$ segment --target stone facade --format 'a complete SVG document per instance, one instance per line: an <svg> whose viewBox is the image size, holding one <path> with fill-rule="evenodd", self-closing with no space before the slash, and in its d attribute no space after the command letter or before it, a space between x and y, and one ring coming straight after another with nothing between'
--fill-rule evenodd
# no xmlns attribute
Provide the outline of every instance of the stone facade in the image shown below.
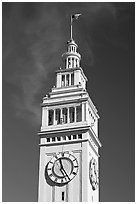
<svg viewBox="0 0 137 204"><path fill-rule="evenodd" d="M62 55L63 65L60 69L56 71L56 85L47 96L43 98L42 109L42 123L40 132L38 134L40 138L39 180L38 193L38 202L99 202L99 154L98 150L101 145L98 136L98 121L99 117L97 113L97 110L90 98L86 90L86 85L87 79L80 65L81 56L77 51L78 46L72 38L67 44L67 51Z"/></svg>

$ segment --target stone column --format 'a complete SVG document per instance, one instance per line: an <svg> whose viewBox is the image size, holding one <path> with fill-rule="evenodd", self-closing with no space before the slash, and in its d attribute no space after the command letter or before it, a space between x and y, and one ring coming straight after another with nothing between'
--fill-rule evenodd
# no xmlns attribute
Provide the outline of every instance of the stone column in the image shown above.
<svg viewBox="0 0 137 204"><path fill-rule="evenodd" d="M66 74L64 75L65 77L65 87L66 85Z"/></svg>
<svg viewBox="0 0 137 204"><path fill-rule="evenodd" d="M57 73L56 80L56 85L57 89L59 87L61 87L61 75L62 77L61 73Z"/></svg>
<svg viewBox="0 0 137 204"><path fill-rule="evenodd" d="M68 68L68 57L66 60L66 68Z"/></svg>
<svg viewBox="0 0 137 204"><path fill-rule="evenodd" d="M47 107L43 107L42 110L42 127L48 126L48 108Z"/></svg>
<svg viewBox="0 0 137 204"><path fill-rule="evenodd" d="M69 120L69 106L67 109L67 123L71 122Z"/></svg>
<svg viewBox="0 0 137 204"><path fill-rule="evenodd" d="M71 73L69 73L69 87L71 84Z"/></svg>
<svg viewBox="0 0 137 204"><path fill-rule="evenodd" d="M76 122L76 105L74 108L74 122Z"/></svg>
<svg viewBox="0 0 137 204"><path fill-rule="evenodd" d="M55 109L52 111L54 111L53 114L53 125L56 125L55 116Z"/></svg>
<svg viewBox="0 0 137 204"><path fill-rule="evenodd" d="M85 106L86 104L86 121L89 122L89 117L88 106L88 102L86 102Z"/></svg>
<svg viewBox="0 0 137 204"><path fill-rule="evenodd" d="M62 107L60 110L60 117L61 125L63 122L63 118L62 111ZM66 75L65 74L65 76L66 76Z"/></svg>

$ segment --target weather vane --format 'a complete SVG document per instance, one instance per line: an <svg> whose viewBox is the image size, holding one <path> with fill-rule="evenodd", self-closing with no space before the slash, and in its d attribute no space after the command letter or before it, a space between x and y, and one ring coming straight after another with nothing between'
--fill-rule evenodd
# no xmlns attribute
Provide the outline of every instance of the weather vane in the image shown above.
<svg viewBox="0 0 137 204"><path fill-rule="evenodd" d="M73 25L72 25L74 20L77 20L81 14L74 14L72 15L71 16L71 33L70 34L71 40L73 40L72 35L72 33Z"/></svg>

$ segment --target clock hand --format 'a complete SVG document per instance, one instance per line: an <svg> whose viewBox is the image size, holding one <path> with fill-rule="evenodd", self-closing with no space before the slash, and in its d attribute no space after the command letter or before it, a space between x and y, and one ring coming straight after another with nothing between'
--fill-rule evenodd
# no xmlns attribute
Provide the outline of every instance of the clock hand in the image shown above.
<svg viewBox="0 0 137 204"><path fill-rule="evenodd" d="M63 175L64 177L65 175L64 174L63 169L60 168L60 170Z"/></svg>
<svg viewBox="0 0 137 204"><path fill-rule="evenodd" d="M60 165L61 168L59 169L63 169L63 166L62 161L63 160L59 159Z"/></svg>
<svg viewBox="0 0 137 204"><path fill-rule="evenodd" d="M63 175L64 177L65 175L63 169L63 167L61 159L59 159L60 167L60 169L59 169Z"/></svg>
<svg viewBox="0 0 137 204"><path fill-rule="evenodd" d="M64 168L62 169L69 180L70 180L70 179Z"/></svg>
<svg viewBox="0 0 137 204"><path fill-rule="evenodd" d="M62 161L63 160L59 159L60 165L61 166L60 170L62 170L65 174L69 180L70 180L70 179L63 166Z"/></svg>

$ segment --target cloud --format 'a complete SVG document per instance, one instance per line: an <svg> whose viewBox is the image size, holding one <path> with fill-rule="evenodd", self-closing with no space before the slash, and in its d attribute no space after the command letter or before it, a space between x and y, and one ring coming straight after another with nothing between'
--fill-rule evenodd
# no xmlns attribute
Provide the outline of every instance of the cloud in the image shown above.
<svg viewBox="0 0 137 204"><path fill-rule="evenodd" d="M26 118L35 124L40 124L40 108L39 104L35 102L35 98L41 90L43 83L47 83L49 80L47 77L49 73L53 70L57 69L57 60L56 54L59 50L62 43L63 34L61 32L59 20L57 21L52 19L59 19L59 16L55 8L50 8L45 12L42 8L37 20L30 18L32 19L28 22L19 14L22 10L22 8L19 9L18 13L13 12L18 8L12 8L13 10L10 16L10 21L9 19L5 22L7 27L9 30L5 32L6 36L3 53L3 64L6 80L9 85L11 84L15 86L19 89L17 93L13 88L11 95L12 103L14 104L16 115L22 118ZM10 29L10 24L16 24L20 27ZM49 18L51 13L55 18ZM18 17L14 23L15 15ZM12 39L16 36L16 39ZM9 42L6 42L7 38ZM10 36L8 35L10 31ZM11 63L8 62L11 61Z"/></svg>

